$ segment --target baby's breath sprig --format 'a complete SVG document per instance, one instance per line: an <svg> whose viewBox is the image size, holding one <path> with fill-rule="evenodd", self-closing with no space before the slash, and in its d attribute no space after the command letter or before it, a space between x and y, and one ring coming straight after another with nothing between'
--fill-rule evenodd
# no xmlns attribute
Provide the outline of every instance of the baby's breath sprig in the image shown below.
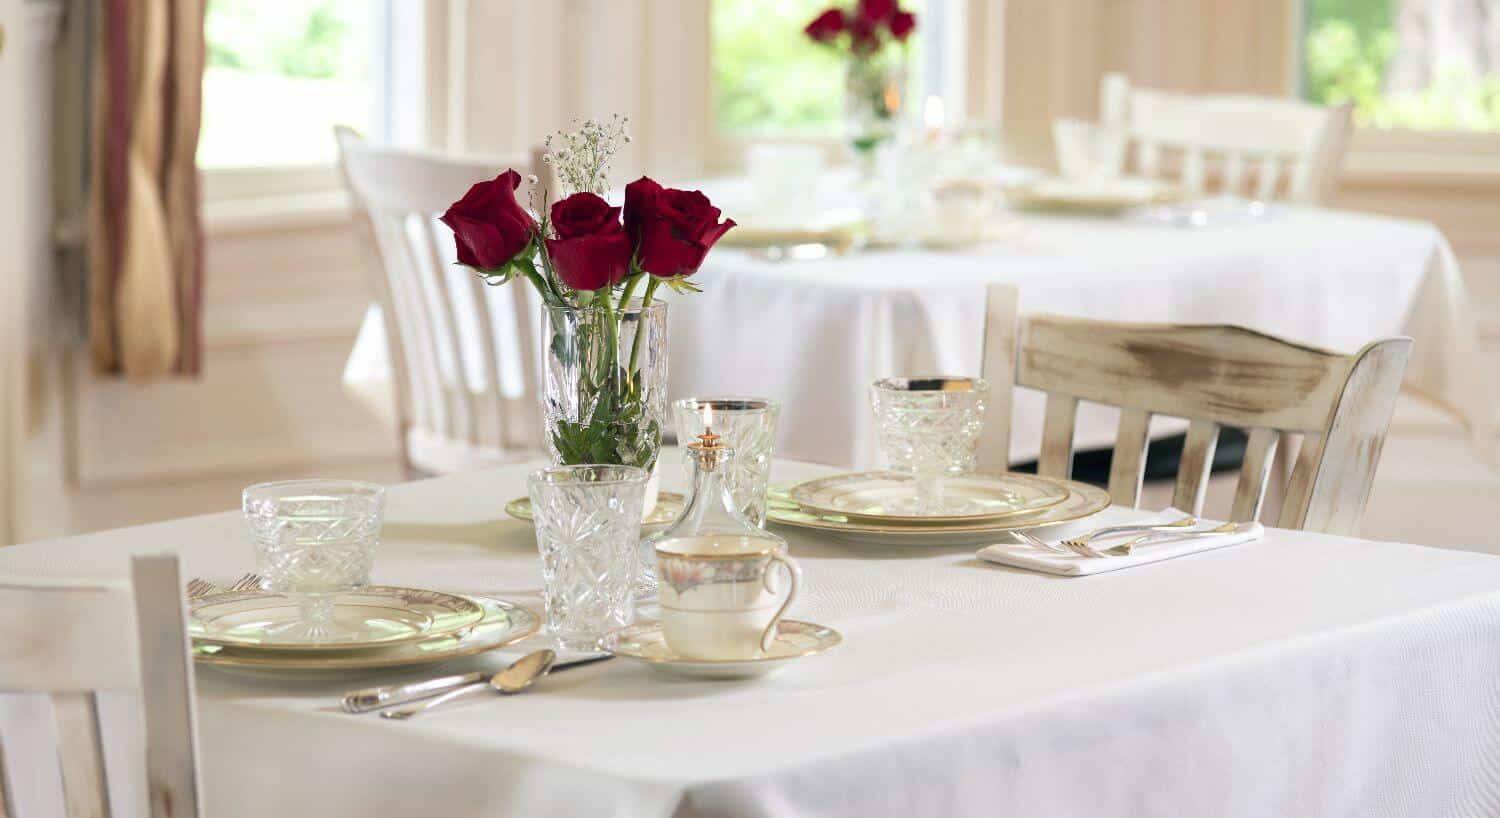
<svg viewBox="0 0 1500 818"><path fill-rule="evenodd" d="M603 196L609 189L610 162L632 140L627 132L628 118L615 113L606 123L592 118L578 123L575 130L557 132L548 136L544 143L543 161L553 169L563 189L563 197L579 192L588 192Z"/></svg>

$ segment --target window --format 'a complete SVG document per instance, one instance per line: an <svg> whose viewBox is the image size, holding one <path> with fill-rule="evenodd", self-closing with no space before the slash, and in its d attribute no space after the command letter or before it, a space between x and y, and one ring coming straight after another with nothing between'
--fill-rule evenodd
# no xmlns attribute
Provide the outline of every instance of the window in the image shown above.
<svg viewBox="0 0 1500 818"><path fill-rule="evenodd" d="M839 136L843 95L843 64L837 51L810 42L802 30L817 14L832 5L853 7L855 0L713 0L711 23L713 74L713 116L718 132L735 138L761 136L831 138ZM916 100L931 94L943 95L943 72L952 61L942 59L939 49L928 55L923 43L941 43L942 33L951 27L947 10L960 4L951 0L902 0L901 7L914 12L918 18L917 29L908 44L908 90Z"/></svg>
<svg viewBox="0 0 1500 818"><path fill-rule="evenodd" d="M199 167L211 169L329 164L337 154L331 126L344 123L374 136L382 135L380 75L386 4L378 0L209 0L206 12L207 63L204 80L202 128L198 152Z"/></svg>
<svg viewBox="0 0 1500 818"><path fill-rule="evenodd" d="M1428 130L1500 131L1500 0L1307 0L1302 84L1307 99L1324 103L1353 102L1357 123L1370 127Z"/></svg>

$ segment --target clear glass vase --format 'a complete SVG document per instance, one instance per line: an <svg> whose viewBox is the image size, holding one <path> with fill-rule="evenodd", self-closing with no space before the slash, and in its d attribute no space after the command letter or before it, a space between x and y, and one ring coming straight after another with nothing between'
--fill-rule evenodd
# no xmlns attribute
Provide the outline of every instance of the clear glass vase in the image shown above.
<svg viewBox="0 0 1500 818"><path fill-rule="evenodd" d="M667 351L666 303L656 301L643 310L636 300L622 309L613 310L597 305L548 308L544 368L544 411L547 447L554 463L561 465L599 464L632 466L652 471L660 450L662 425L666 419Z"/></svg>
<svg viewBox="0 0 1500 818"><path fill-rule="evenodd" d="M846 64L844 117L846 138L866 179L873 175L876 155L879 148L896 137L906 102L906 70L904 49L888 48L874 54L850 56Z"/></svg>

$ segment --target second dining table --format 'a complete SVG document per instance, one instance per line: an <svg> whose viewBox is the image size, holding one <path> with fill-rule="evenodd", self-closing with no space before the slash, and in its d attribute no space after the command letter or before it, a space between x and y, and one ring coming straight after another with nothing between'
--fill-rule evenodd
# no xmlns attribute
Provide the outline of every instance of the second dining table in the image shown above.
<svg viewBox="0 0 1500 818"><path fill-rule="evenodd" d="M696 276L704 292L669 298L670 397L726 394L766 396L784 403L776 450L791 458L856 468L874 467L876 426L867 409L869 384L879 377L922 373L980 375L987 286L1004 283L1017 288L1022 313L1046 312L1102 320L1240 325L1297 342L1349 354L1371 340L1405 334L1416 339L1404 386L1444 407L1465 425L1480 458L1493 458L1492 385L1484 374L1475 320L1458 266L1441 232L1425 222L1275 203L1262 216L1188 229L1125 215L1101 217L1006 211L995 221L1000 233L985 243L939 249L891 246L809 261L769 261L730 247L717 248ZM372 308L345 371L345 385L356 399L387 420L392 416L389 367L379 310ZM1019 389L1013 406L1011 463L1034 459L1041 436L1042 396ZM1108 407L1080 406L1076 443L1079 448L1102 448L1114 442L1117 414ZM700 184L729 214L748 207L749 185L742 179ZM818 201L847 205L849 180L836 174L824 179ZM1179 432L1185 423L1159 417L1152 435ZM478 371L468 373L471 389L483 391ZM460 343L478 347L472 327Z"/></svg>
<svg viewBox="0 0 1500 818"><path fill-rule="evenodd" d="M707 681L667 677L619 658L543 679L524 695L467 700L403 722L341 712L336 697L352 687L434 674L431 670L322 681L241 676L203 667L196 675L207 813L217 816L337 815L753 817L770 815L883 816L1398 815L1489 814L1500 808L1493 770L1500 734L1494 679L1500 676L1500 558L1273 528L1255 542L1089 577L1062 578L979 561L973 547L887 546L782 528L806 578L790 616L837 628L844 644L759 680ZM499 509L523 493L530 464L391 486L375 581L495 595L536 607L542 581L533 530ZM239 513L226 513L0 549L0 575L121 577L133 552L177 551L186 577L232 578L253 563ZM436 671L494 670L545 641L539 637L504 651L461 660ZM784 460L772 468L778 482L827 474L828 469ZM110 769L111 787L145 780ZM139 765L138 755L118 751L110 765ZM682 471L671 461L663 474L672 488ZM115 703L100 699L105 717L119 716Z"/></svg>

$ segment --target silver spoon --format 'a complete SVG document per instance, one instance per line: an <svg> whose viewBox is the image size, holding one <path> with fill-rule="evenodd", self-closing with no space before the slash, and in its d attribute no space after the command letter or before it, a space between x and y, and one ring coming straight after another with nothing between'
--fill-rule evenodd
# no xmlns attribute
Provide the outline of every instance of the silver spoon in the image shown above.
<svg viewBox="0 0 1500 818"><path fill-rule="evenodd" d="M556 660L556 653L548 648L527 654L493 676L489 680L458 688L415 707L382 711L379 716L388 719L403 720L452 700L484 689L488 687L507 695L524 691L538 678L547 674Z"/></svg>

